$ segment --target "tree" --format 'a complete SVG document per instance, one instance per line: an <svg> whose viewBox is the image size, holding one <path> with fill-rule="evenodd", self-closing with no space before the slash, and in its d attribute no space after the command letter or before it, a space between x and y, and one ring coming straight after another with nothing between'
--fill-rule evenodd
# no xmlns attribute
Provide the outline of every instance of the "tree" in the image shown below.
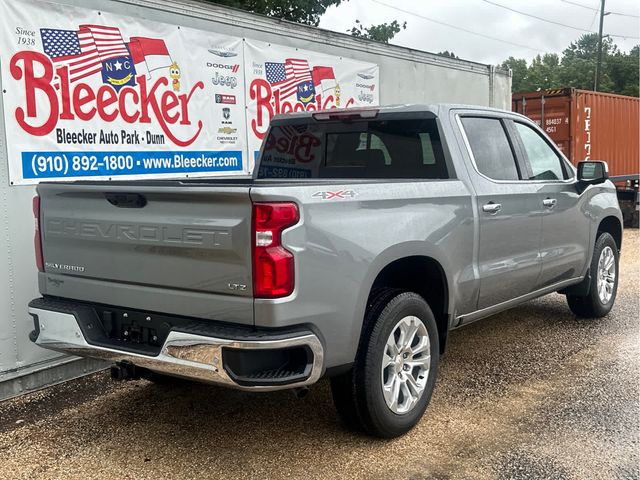
<svg viewBox="0 0 640 480"><path fill-rule="evenodd" d="M344 0L210 0L216 3L257 13L298 23L317 26L321 17L330 6L335 5L339 5Z"/></svg>
<svg viewBox="0 0 640 480"><path fill-rule="evenodd" d="M517 59L511 56L500 65L504 68L510 68L513 74L512 87L514 92L523 92L547 89L573 87L580 89L591 90L594 86L598 38L597 34L586 34L570 44L563 52L561 57L556 54L537 55L528 66L526 59ZM610 37L604 37L603 42L603 49L602 72L599 91L635 96L639 95L640 46L634 47L628 54L620 51Z"/></svg>
<svg viewBox="0 0 640 480"><path fill-rule="evenodd" d="M373 25L367 28L362 26L359 20L356 20L356 25L349 30L347 32L356 37L360 37L387 43L402 29L406 29L407 22L400 24L395 20L390 23L385 23L378 25Z"/></svg>
<svg viewBox="0 0 640 480"><path fill-rule="evenodd" d="M529 81L527 61L524 59L517 59L511 56L499 66L504 69L512 69L512 92L524 92L532 90L535 90Z"/></svg>
<svg viewBox="0 0 640 480"><path fill-rule="evenodd" d="M594 33L582 34L576 41L570 43L570 44L563 52L563 60L570 61L577 58L591 61L595 61L596 59L598 47L598 34ZM617 50L617 48L610 37L604 35L603 40L603 57Z"/></svg>
<svg viewBox="0 0 640 480"><path fill-rule="evenodd" d="M294 22L315 26L319 24L320 18L330 6L339 6L344 0L209 0L215 3ZM364 28L357 19L356 25L348 31L351 35L387 43L402 29L406 29L406 22L400 24L395 20L389 23L384 23Z"/></svg>
<svg viewBox="0 0 640 480"><path fill-rule="evenodd" d="M564 86L590 90L594 88L596 64L597 60L598 40L598 34L583 34L577 41L573 42L563 51L562 68L559 79ZM613 87L607 71L607 61L609 56L618 52L617 46L615 45L610 37L604 37L602 44L602 51L603 65L600 84L600 90L606 92L611 91Z"/></svg>
<svg viewBox="0 0 640 480"><path fill-rule="evenodd" d="M448 50L444 50L446 51L438 52L438 55L444 56L456 59L458 58L460 58L453 53L455 52L449 52Z"/></svg>
<svg viewBox="0 0 640 480"><path fill-rule="evenodd" d="M537 55L533 60L528 69L527 79L529 84L536 87L536 89L545 89L557 87L560 83L559 76L560 57L556 54L544 54L543 56Z"/></svg>
<svg viewBox="0 0 640 480"><path fill-rule="evenodd" d="M627 55L619 52L607 59L607 72L612 84L612 92L618 93L631 96L640 96L640 45L636 45Z"/></svg>

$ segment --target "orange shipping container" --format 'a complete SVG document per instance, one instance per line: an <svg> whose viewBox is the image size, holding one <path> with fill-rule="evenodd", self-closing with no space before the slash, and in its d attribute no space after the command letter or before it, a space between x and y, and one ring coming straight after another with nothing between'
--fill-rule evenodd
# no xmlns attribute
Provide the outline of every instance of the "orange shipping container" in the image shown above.
<svg viewBox="0 0 640 480"><path fill-rule="evenodd" d="M512 95L512 110L525 115L543 127L547 133L574 165L581 160L604 160L608 162L610 176L637 175L640 171L640 98L573 89L562 89L527 93L518 93Z"/></svg>

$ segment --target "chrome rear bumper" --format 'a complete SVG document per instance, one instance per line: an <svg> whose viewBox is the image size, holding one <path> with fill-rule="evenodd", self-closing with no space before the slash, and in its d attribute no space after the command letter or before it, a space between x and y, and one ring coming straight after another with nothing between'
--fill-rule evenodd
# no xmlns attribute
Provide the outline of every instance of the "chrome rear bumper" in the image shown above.
<svg viewBox="0 0 640 480"><path fill-rule="evenodd" d="M114 362L124 362L156 372L252 391L265 391L301 387L315 383L321 376L323 364L323 347L317 336L309 332L286 338L270 339L264 335L256 340L219 338L177 331L170 331L157 357L88 344L74 314L29 306L29 313L37 320L37 336L31 339L41 347L77 356L88 357ZM304 347L309 349L312 355L307 377L293 383L269 385L242 385L228 373L223 362L223 352L225 348L244 350L285 349L294 347Z"/></svg>

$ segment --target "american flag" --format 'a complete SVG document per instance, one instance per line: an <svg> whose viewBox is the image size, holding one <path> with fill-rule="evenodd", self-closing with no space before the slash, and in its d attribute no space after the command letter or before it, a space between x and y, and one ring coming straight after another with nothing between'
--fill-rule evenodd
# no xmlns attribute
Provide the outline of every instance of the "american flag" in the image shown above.
<svg viewBox="0 0 640 480"><path fill-rule="evenodd" d="M285 98L296 93L298 84L307 81L312 81L312 78L309 66L308 61L299 59L286 59L284 63L265 62L265 72L267 81L280 92L280 98Z"/></svg>
<svg viewBox="0 0 640 480"><path fill-rule="evenodd" d="M44 51L56 65L64 65L68 66L69 70L70 81L73 82L90 75L100 72L102 67L100 57L91 33L88 29L82 29L78 31L71 30L49 29L41 29L41 34Z"/></svg>
<svg viewBox="0 0 640 480"><path fill-rule="evenodd" d="M128 56L129 54L118 28L89 25L80 25L78 31L44 28L40 30L44 51L56 65L66 65L69 69L69 81L73 82L102 71L102 61L118 57Z"/></svg>
<svg viewBox="0 0 640 480"><path fill-rule="evenodd" d="M92 35L97 49L100 55L102 61L108 60L114 58L129 56L129 52L125 44L119 29L115 27L102 26L96 25L80 25L80 29L88 29Z"/></svg>

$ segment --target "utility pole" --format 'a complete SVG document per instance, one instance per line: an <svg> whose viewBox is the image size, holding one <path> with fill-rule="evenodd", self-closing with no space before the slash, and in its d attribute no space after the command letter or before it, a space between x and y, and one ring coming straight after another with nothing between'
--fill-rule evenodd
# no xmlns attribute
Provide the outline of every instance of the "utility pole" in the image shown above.
<svg viewBox="0 0 640 480"><path fill-rule="evenodd" d="M599 90L601 74L602 67L603 31L603 24L605 13L605 0L601 0L600 18L599 27L598 46L596 67L595 74L595 79L594 92Z"/></svg>

